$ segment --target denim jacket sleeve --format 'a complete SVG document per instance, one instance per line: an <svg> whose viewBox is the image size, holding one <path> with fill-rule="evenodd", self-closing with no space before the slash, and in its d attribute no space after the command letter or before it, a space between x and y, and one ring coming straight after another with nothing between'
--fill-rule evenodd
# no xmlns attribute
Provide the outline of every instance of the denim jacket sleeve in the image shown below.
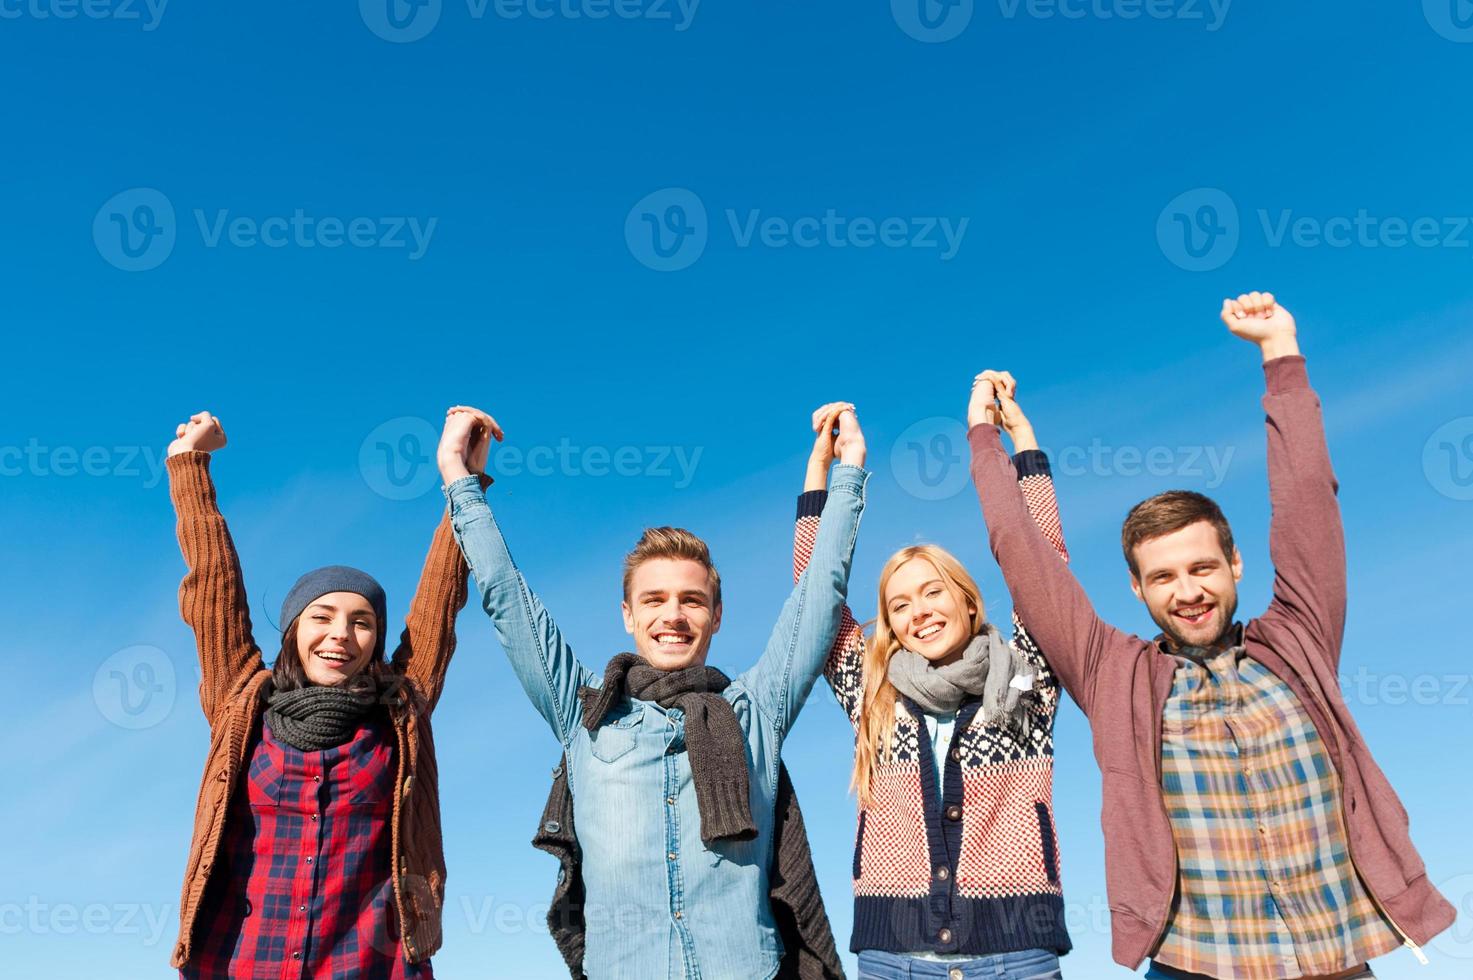
<svg viewBox="0 0 1473 980"><path fill-rule="evenodd" d="M839 463L834 468L810 562L784 605L760 661L737 679L751 694L757 707L770 718L780 737L785 735L802 707L822 669L840 627L857 532L864 505L864 492L869 473L858 467Z"/></svg>
<svg viewBox="0 0 1473 980"><path fill-rule="evenodd" d="M578 661L553 620L516 567L475 476L460 479L447 488L454 534L474 577L484 611L489 615L514 672L533 704L566 748L578 724L580 709L577 694L580 687L594 683L594 675Z"/></svg>

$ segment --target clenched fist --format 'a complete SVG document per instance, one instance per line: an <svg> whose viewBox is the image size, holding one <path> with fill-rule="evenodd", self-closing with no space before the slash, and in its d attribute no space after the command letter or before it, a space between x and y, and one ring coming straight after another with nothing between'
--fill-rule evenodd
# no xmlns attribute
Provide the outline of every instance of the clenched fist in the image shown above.
<svg viewBox="0 0 1473 980"><path fill-rule="evenodd" d="M216 417L206 411L191 416L188 421L176 426L176 438L168 445L167 456L173 456L184 452L199 451L209 453L225 446L227 441L223 428Z"/></svg>
<svg viewBox="0 0 1473 980"><path fill-rule="evenodd" d="M1220 317L1234 335L1257 344L1261 349L1265 361L1299 353L1294 316L1287 310L1278 304L1273 294L1266 292L1251 292L1234 299L1224 299Z"/></svg>

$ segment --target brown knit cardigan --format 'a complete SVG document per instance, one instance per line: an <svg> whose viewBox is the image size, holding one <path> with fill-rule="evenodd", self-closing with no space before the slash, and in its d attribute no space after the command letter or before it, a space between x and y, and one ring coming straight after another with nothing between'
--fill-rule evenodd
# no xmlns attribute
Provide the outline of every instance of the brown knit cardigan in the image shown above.
<svg viewBox="0 0 1473 980"><path fill-rule="evenodd" d="M180 904L180 932L170 962L178 969L190 960L195 923L219 850L232 795L241 791L241 775L252 738L258 734L269 674L254 638L236 550L217 504L206 452L185 452L169 458L167 464L181 550L188 569L180 588L181 615L195 633L202 677L199 699L210 728L210 745L197 804L194 829ZM395 724L398 774L393 802L391 842L395 897L406 959L420 963L439 949L446 877L438 798L438 778L429 715L438 699L455 645L454 620L466 601L468 568L454 539L448 513L437 527L399 645L391 659L391 667L413 686L421 702L420 711Z"/></svg>

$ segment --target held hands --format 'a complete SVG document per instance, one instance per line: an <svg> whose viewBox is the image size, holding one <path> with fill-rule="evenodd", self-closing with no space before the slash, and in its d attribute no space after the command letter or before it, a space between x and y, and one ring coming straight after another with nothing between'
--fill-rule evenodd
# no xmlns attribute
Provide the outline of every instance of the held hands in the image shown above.
<svg viewBox="0 0 1473 980"><path fill-rule="evenodd" d="M1287 310L1278 304L1273 294L1266 292L1251 292L1234 299L1224 299L1220 317L1233 334L1259 345L1265 361L1299 353L1294 316Z"/></svg>
<svg viewBox="0 0 1473 980"><path fill-rule="evenodd" d="M1031 424L1016 400L1017 382L1008 371L985 370L975 378L968 410L968 427L983 424L997 425L1004 429L1013 441L1015 452L1039 448Z"/></svg>
<svg viewBox="0 0 1473 980"><path fill-rule="evenodd" d="M502 441L504 436L503 430L491 416L475 408L460 405L449 408L437 452L437 463L445 486L472 474L481 475L485 473L491 440Z"/></svg>
<svg viewBox="0 0 1473 980"><path fill-rule="evenodd" d="M832 402L822 406L813 413L812 422L815 438L806 471L804 491L824 489L827 484L827 473L836 456L845 464L863 467L866 456L866 445L853 404L846 402Z"/></svg>
<svg viewBox="0 0 1473 980"><path fill-rule="evenodd" d="M176 427L176 438L168 445L167 456L171 457L184 452L199 451L210 453L226 445L226 435L218 419L207 411L197 413Z"/></svg>

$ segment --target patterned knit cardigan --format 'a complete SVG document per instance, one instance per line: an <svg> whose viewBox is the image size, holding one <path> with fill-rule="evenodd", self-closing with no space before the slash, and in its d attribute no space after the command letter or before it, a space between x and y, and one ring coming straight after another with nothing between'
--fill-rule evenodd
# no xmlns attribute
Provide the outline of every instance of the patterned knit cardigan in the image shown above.
<svg viewBox="0 0 1473 980"><path fill-rule="evenodd" d="M938 798L934 755L920 708L903 695L898 699L890 762L878 762L872 774L873 803L859 811L853 862L854 923L850 949L984 955L1038 948L1064 953L1072 947L1065 924L1052 805L1053 724L1060 686L1044 658L1015 615L1013 645L1036 667L1037 700L1031 738L1021 741L1003 728L981 724L977 700L962 704L947 755L944 798ZM865 640L848 606L823 673L856 730L863 693L862 660ZM1047 456L1033 449L1013 458L1031 515L1065 561L1067 557ZM806 567L818 529L825 491L811 491L800 496L794 550L795 578Z"/></svg>

